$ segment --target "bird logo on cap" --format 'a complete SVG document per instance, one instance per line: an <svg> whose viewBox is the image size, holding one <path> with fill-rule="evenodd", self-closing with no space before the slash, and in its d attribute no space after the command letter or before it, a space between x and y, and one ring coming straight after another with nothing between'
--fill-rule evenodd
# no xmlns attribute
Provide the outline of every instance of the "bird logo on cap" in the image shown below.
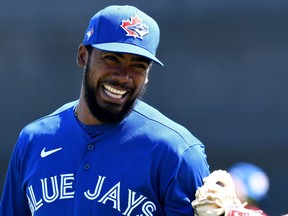
<svg viewBox="0 0 288 216"><path fill-rule="evenodd" d="M94 32L93 27L92 28L88 30L86 34L87 38L87 40L89 40L91 36L92 36Z"/></svg>
<svg viewBox="0 0 288 216"><path fill-rule="evenodd" d="M122 24L120 25L126 32L127 33L126 36L131 36L135 38L138 38L143 39L143 37L149 33L148 28L149 27L142 23L142 19L137 15L134 15L136 16L130 18L130 20L122 20Z"/></svg>

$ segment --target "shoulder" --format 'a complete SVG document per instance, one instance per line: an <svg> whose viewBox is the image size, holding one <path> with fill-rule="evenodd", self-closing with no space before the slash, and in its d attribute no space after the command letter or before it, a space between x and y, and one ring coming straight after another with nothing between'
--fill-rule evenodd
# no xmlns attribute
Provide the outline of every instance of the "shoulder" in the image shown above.
<svg viewBox="0 0 288 216"><path fill-rule="evenodd" d="M135 111L134 115L137 115L135 119L137 123L137 117L142 119L142 133L141 134L144 138L146 144L150 142L150 145L153 146L153 153L155 153L157 160L163 166L157 166L163 168L161 172L166 176L167 183L177 175L176 182L181 182L189 188L189 191L195 191L202 183L202 179L209 174L209 166L207 162L207 157L205 153L205 147L202 142L193 135L188 129L172 120L164 115L156 109L143 102L139 101L136 105L134 111ZM184 179L180 177L184 175Z"/></svg>
<svg viewBox="0 0 288 216"><path fill-rule="evenodd" d="M60 137L59 129L61 125L63 119L73 119L67 116L73 116L73 109L75 102L73 102L64 105L58 109L54 112L48 115L38 119L30 123L24 127L21 131L19 135L15 147L14 145L13 157L12 157L15 164L19 164L25 161L30 161L35 155L40 153L43 147L43 145L47 144L54 143L54 140ZM71 114L68 114L70 110Z"/></svg>
<svg viewBox="0 0 288 216"><path fill-rule="evenodd" d="M136 115L144 121L147 129L149 132L149 136L154 137L159 140L160 139L168 142L178 146L182 145L184 149L183 150L194 145L203 145L200 140L195 137L187 128L172 120L166 116L161 113L161 112L142 101L138 101L134 109L134 115Z"/></svg>
<svg viewBox="0 0 288 216"><path fill-rule="evenodd" d="M69 111L73 112L73 109L76 103L76 101L65 104L52 113L36 120L30 123L23 128L20 134L20 137L27 135L31 136L39 134L52 134L58 129L61 122L65 117L65 113L69 112Z"/></svg>

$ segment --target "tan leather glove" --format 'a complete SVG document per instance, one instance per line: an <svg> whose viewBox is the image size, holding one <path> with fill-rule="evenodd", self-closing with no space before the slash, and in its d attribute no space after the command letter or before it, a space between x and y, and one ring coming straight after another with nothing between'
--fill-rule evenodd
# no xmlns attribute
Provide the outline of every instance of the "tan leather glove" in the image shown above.
<svg viewBox="0 0 288 216"><path fill-rule="evenodd" d="M195 200L191 203L195 211L195 216L217 216L221 215L228 216L260 216L263 211L257 211L246 209L245 206L247 203L242 204L236 195L234 183L229 173L224 170L216 170L207 177L203 179L204 185L197 189L195 196Z"/></svg>

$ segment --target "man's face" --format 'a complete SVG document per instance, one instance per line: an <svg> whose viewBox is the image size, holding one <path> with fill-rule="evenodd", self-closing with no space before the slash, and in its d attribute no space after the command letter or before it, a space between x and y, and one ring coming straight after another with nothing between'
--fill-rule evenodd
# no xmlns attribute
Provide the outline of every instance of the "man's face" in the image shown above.
<svg viewBox="0 0 288 216"><path fill-rule="evenodd" d="M148 78L148 73L150 66L150 61L146 58L137 55L118 53L109 52L93 49L89 58L87 66L85 70L83 88L84 86L84 97L91 113L95 118L104 123L113 123L120 122L130 111L132 109L136 99L139 98L144 91Z"/></svg>

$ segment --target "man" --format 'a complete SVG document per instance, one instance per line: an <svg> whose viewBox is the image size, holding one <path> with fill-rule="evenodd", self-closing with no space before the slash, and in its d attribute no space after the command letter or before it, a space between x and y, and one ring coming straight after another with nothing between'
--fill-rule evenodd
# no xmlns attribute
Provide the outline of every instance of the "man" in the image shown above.
<svg viewBox="0 0 288 216"><path fill-rule="evenodd" d="M157 23L146 14L132 6L109 6L93 16L85 34L83 43L78 47L77 64L84 69L82 86L79 100L66 104L51 114L29 124L22 130L12 155L8 170L2 198L1 210L2 216L13 215L57 216L102 215L194 215L191 202L195 197L195 190L203 184L202 179L210 173L203 145L183 127L169 119L139 99L148 81L148 74L153 62L163 65L155 56L159 41L160 33Z"/></svg>

